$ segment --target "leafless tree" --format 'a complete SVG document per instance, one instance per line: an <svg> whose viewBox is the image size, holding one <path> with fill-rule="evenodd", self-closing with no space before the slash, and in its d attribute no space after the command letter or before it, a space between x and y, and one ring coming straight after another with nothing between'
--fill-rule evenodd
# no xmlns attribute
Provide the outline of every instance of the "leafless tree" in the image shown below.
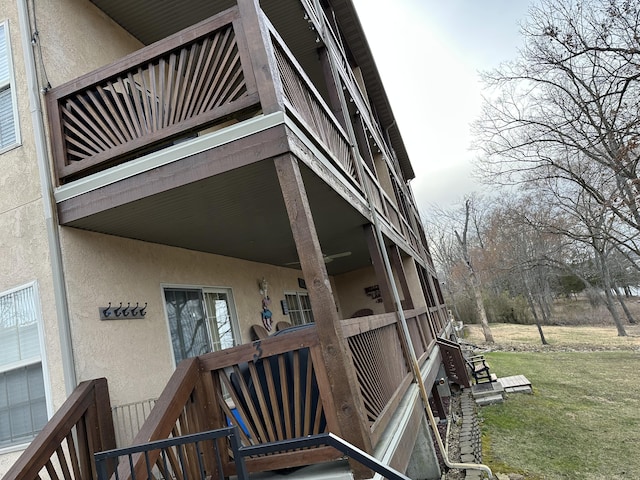
<svg viewBox="0 0 640 480"><path fill-rule="evenodd" d="M618 241L639 254L635 241L640 225L640 180L637 169L640 155L640 3L620 0L543 0L530 9L529 16L522 26L525 44L518 58L483 76L485 83L489 87L481 118L474 125L477 147L482 153L480 168L486 179L500 183L525 183L542 179L558 180L573 183L592 198L593 203L617 218L626 228L620 228Z"/></svg>
<svg viewBox="0 0 640 480"><path fill-rule="evenodd" d="M463 261L467 267L471 286L475 301L477 311L483 331L484 338L487 343L493 343L494 341L490 328L482 296L482 290L480 281L473 265L469 251L469 245L468 236L470 219L472 216L472 200L468 198L465 202L465 215L464 226L461 235L456 229L455 236L458 241Z"/></svg>

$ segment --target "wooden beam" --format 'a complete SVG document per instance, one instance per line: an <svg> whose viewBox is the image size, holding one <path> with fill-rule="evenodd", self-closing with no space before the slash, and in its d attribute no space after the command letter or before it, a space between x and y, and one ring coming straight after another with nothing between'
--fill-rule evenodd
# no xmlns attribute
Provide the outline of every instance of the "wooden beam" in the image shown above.
<svg viewBox="0 0 640 480"><path fill-rule="evenodd" d="M308 290L329 385L319 385L320 388L328 388L331 393L338 420L339 436L368 453L372 453L372 445L356 376L335 306L335 302L307 196L297 159L289 154L278 157L274 161L298 254ZM357 478L369 478L371 474L369 470L353 462L351 466Z"/></svg>
<svg viewBox="0 0 640 480"><path fill-rule="evenodd" d="M339 95L337 83L332 71L331 64L327 49L325 46L318 49L318 53L323 69L323 74L328 93L329 101L329 105L334 115L342 127L346 132L346 118L348 115L342 109L342 103Z"/></svg>
<svg viewBox="0 0 640 480"><path fill-rule="evenodd" d="M258 0L237 0L245 36L250 50L252 65L263 113L268 114L277 111L284 111L283 90L269 31L263 19L263 14L260 8Z"/></svg>
<svg viewBox="0 0 640 480"><path fill-rule="evenodd" d="M286 141L286 130L284 125L278 125L249 136L241 138L161 166L149 171L120 180L63 201L57 205L60 224L64 225L118 206L164 192L217 175L284 153L288 148Z"/></svg>
<svg viewBox="0 0 640 480"><path fill-rule="evenodd" d="M388 249L391 263L400 283L404 298L402 306L403 310L411 310L414 308L414 304L408 284L407 278L402 259L398 246L395 244Z"/></svg>
<svg viewBox="0 0 640 480"><path fill-rule="evenodd" d="M391 293L391 286L387 277L383 258L376 237L373 225L369 224L364 227L365 233L370 255L373 265L377 282L379 287L385 310L385 312L394 312L396 311Z"/></svg>

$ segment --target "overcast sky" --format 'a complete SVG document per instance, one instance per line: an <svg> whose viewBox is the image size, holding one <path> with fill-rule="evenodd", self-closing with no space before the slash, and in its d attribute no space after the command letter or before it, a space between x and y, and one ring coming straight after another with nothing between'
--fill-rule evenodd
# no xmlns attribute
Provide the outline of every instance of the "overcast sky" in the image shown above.
<svg viewBox="0 0 640 480"><path fill-rule="evenodd" d="M469 125L479 114L482 90L478 80L478 71L492 68L507 60L514 58L520 45L519 22L528 12L529 0L366 0L354 1L417 176L411 183L420 211L426 211L429 204L451 205L468 193L481 188L472 180L470 163L475 154L469 150L470 136Z"/></svg>

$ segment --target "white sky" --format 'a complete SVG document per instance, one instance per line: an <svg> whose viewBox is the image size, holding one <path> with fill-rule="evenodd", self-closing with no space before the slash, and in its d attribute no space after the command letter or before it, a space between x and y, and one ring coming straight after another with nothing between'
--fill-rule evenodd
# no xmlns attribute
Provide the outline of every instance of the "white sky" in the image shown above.
<svg viewBox="0 0 640 480"><path fill-rule="evenodd" d="M530 0L354 0L357 10L416 174L416 178L411 183L420 210L424 212L431 203L448 207L468 193L481 188L472 177L471 161L475 154L469 150L470 138L469 124L478 116L481 102L481 89L476 72L498 66L501 62L514 58L520 45L519 22L527 13Z"/></svg>

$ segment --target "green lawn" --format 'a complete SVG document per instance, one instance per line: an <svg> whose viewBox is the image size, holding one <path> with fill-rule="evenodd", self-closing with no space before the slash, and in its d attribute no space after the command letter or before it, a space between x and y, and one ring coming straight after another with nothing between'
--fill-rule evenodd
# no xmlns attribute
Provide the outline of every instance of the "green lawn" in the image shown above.
<svg viewBox="0 0 640 480"><path fill-rule="evenodd" d="M520 472L528 479L589 479L640 479L640 351L603 351L597 352L489 353L487 357L492 369L499 377L523 374L533 383L534 395L511 394L504 404L480 408L483 437L483 460L497 472Z"/></svg>

